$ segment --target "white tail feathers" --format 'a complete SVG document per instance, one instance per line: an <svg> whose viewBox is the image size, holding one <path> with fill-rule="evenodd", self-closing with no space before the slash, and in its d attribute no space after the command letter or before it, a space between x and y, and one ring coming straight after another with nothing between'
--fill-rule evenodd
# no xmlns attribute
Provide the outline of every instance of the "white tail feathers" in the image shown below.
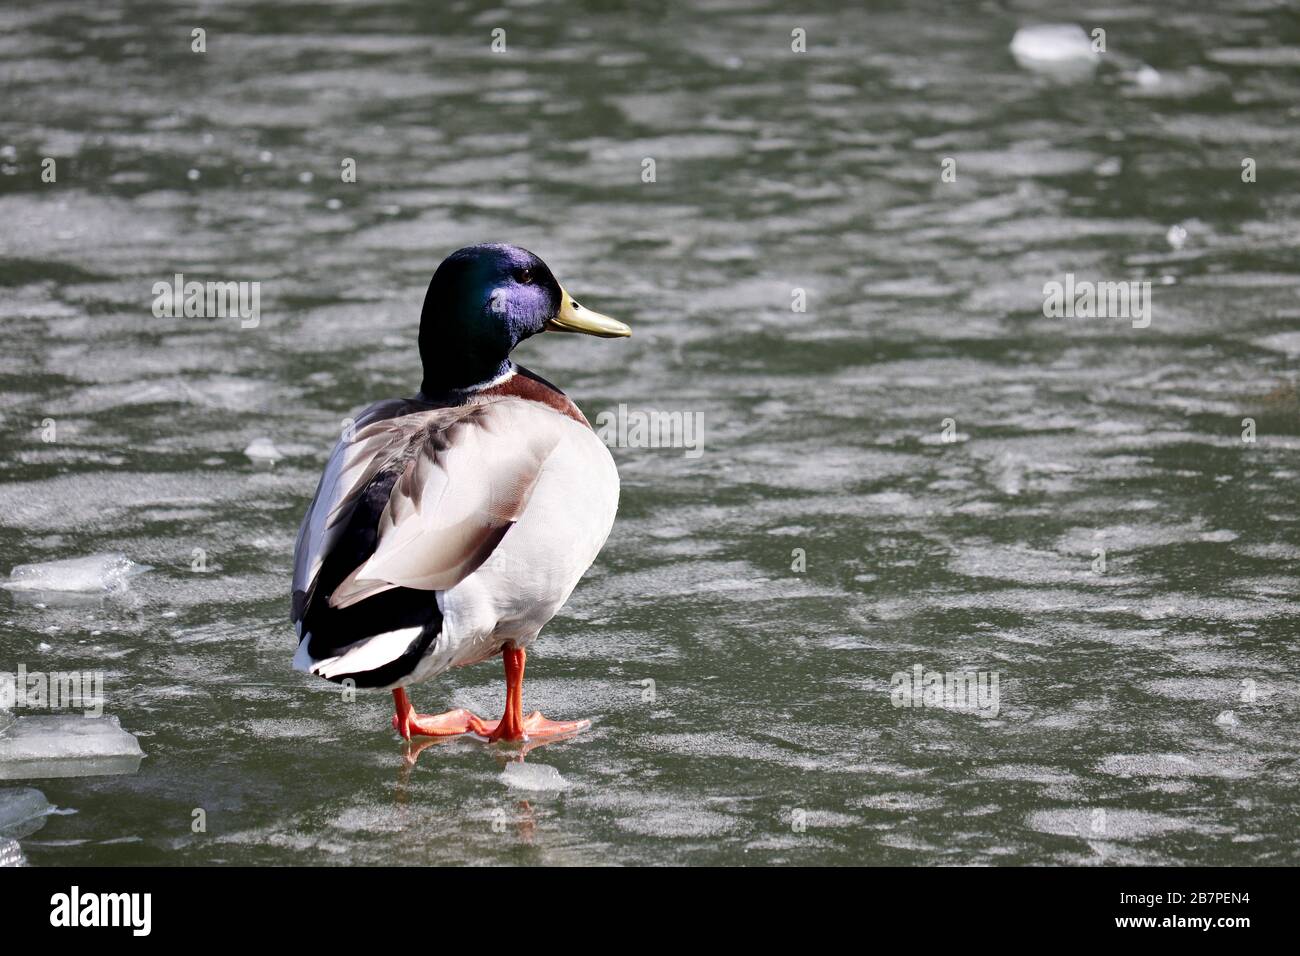
<svg viewBox="0 0 1300 956"><path fill-rule="evenodd" d="M341 675L361 673L378 669L402 656L423 631L423 626L414 626L372 636L349 646L344 652L335 656L319 660L312 658L308 649L310 641L310 632L304 635L293 660L293 666L297 670L330 679Z"/></svg>

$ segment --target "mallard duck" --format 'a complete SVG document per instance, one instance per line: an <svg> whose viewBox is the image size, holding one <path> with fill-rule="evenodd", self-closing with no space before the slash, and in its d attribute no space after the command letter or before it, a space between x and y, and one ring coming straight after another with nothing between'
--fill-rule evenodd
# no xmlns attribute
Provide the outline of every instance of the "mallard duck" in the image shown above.
<svg viewBox="0 0 1300 956"><path fill-rule="evenodd" d="M620 483L611 455L579 409L561 390L509 358L518 343L543 331L578 332L603 337L628 337L628 326L576 303L538 256L509 244L483 244L457 250L438 266L424 298L418 341L424 380L414 398L383 400L366 408L334 448L297 536L291 614L299 636L294 668L334 682L392 691L396 712L391 724L402 737L474 734L494 741L534 740L576 733L589 721L548 721L538 712L523 716L522 691L527 648L562 605L599 552L614 524ZM464 709L428 716L416 713L404 689L452 669L499 656L504 660L506 699L502 719L489 722Z"/></svg>

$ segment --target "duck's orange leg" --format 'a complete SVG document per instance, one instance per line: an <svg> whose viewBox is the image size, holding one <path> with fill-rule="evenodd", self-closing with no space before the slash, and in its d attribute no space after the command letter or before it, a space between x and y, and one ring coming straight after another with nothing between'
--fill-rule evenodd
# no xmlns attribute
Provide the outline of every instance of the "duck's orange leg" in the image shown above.
<svg viewBox="0 0 1300 956"><path fill-rule="evenodd" d="M536 710L524 718L522 707L522 695L526 653L524 649L507 645L503 651L503 658L507 688L505 709L502 719L496 722L480 722L486 730L489 742L505 741L528 741L573 734L590 726L590 721L585 720L560 722L547 720Z"/></svg>
<svg viewBox="0 0 1300 956"><path fill-rule="evenodd" d="M489 733L492 725L484 722L470 711L459 709L436 715L423 715L416 713L404 689L400 688L393 691L395 710L392 726L407 741L413 736L426 736L431 737L450 736L472 733L485 736Z"/></svg>

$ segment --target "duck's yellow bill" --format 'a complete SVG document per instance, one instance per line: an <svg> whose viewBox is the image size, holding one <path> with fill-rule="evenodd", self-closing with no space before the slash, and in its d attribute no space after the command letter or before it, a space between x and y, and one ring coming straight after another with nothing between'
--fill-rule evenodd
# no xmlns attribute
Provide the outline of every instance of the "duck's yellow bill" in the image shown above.
<svg viewBox="0 0 1300 956"><path fill-rule="evenodd" d="M562 300L560 309L556 316L547 322L546 330L581 333L602 337L626 337L631 335L631 329L624 323L584 307L577 302L561 287Z"/></svg>

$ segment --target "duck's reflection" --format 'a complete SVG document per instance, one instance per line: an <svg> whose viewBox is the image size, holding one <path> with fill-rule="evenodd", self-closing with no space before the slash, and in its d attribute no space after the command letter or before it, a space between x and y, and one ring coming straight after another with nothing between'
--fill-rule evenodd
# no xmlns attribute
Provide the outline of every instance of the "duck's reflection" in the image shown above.
<svg viewBox="0 0 1300 956"><path fill-rule="evenodd" d="M396 804L405 805L410 802L410 781L412 772L421 753L431 747L443 745L459 738L451 737L437 738L415 738L403 743L403 752L395 798ZM503 833L513 824L517 837L521 842L531 845L535 839L537 827L536 812L529 801L525 799L516 802L513 818L502 808L495 810L492 819L493 832ZM512 763L522 764L527 754L537 747L557 742L560 738L549 738L541 741L528 741L518 744L502 744L494 746L494 756L502 769ZM482 740L471 735L464 735L476 740Z"/></svg>
<svg viewBox="0 0 1300 956"><path fill-rule="evenodd" d="M403 742L398 784L395 795L395 802L401 806L410 803L410 783L412 773L421 754L429 748L449 745L454 741L468 740L487 743L483 738L470 734L451 737L416 737ZM499 766L503 771L508 764L515 763L522 764L529 753L538 748L561 742L577 735L582 731L576 731L571 734L545 738L540 740L516 742L502 742L490 745ZM531 843L536 831L536 815L529 801L521 800L515 806L519 812L514 821L519 837L526 842ZM497 825L494 819L494 830Z"/></svg>

